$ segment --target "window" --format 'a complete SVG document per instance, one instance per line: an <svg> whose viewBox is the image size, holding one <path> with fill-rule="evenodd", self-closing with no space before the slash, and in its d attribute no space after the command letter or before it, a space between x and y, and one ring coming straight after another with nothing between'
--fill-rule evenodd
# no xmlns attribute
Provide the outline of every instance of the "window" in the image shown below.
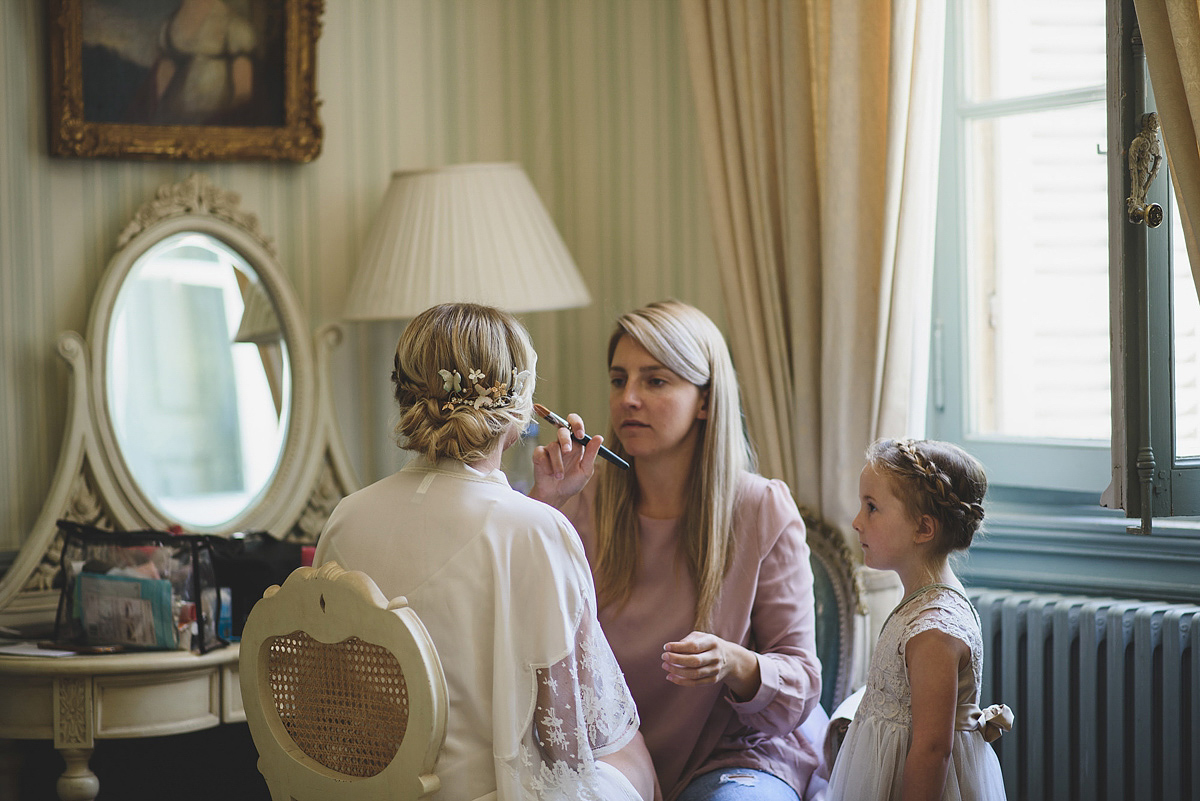
<svg viewBox="0 0 1200 801"><path fill-rule="evenodd" d="M1200 308L1173 206L1165 160L1147 197L1165 209L1166 222L1156 230L1127 222L1128 169L1123 152L1153 104L1131 0L950 0L938 218L928 436L960 443L984 462L992 485L989 531L994 535L978 560L972 547L972 570L998 585L1130 592L1155 582L1120 576L1143 569L1147 576L1172 561L1200 566L1200 528L1195 520L1154 523L1155 546L1129 534L1146 500L1155 516L1200 514ZM1157 576L1161 596L1196 597L1190 577ZM1113 476L1113 448L1126 465L1124 497L1106 491ZM1085 549L1102 542L1110 571ZM1155 457L1154 471L1137 469L1149 446ZM1041 566L1016 552L1032 548L1047 558ZM1124 420L1113 437L1113 405Z"/></svg>
<svg viewBox="0 0 1200 801"><path fill-rule="evenodd" d="M1100 494L1108 483L1110 430L1105 11L1103 0L1045 4L1002 0L962 0L951 5L938 254L940 302L935 320L935 370L942 371L932 416L934 436L960 441L983 459L996 485Z"/></svg>

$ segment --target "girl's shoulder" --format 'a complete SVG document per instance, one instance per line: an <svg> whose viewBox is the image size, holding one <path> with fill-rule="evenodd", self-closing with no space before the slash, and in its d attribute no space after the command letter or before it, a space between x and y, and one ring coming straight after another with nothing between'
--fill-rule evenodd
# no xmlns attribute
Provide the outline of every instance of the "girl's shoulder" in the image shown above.
<svg viewBox="0 0 1200 801"><path fill-rule="evenodd" d="M897 606L893 613L910 619L927 615L934 612L943 612L967 616L974 619L976 615L972 604L961 589L947 584L937 583L920 588L902 600Z"/></svg>
<svg viewBox="0 0 1200 801"><path fill-rule="evenodd" d="M977 615L972 604L960 590L946 585L933 585L916 592L904 601L895 611L901 627L901 646L913 637L925 631L938 630L960 639L972 648L982 640Z"/></svg>

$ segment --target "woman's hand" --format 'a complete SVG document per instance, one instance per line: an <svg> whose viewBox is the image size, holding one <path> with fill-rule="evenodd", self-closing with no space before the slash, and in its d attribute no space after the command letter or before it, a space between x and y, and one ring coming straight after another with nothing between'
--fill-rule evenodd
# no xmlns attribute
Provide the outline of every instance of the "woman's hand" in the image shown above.
<svg viewBox="0 0 1200 801"><path fill-rule="evenodd" d="M667 674L667 680L680 686L699 686L724 682L738 700L750 700L758 691L761 681L757 653L709 633L693 631L681 641L668 643L664 647L662 666Z"/></svg>
<svg viewBox="0 0 1200 801"><path fill-rule="evenodd" d="M561 509L564 504L582 490L594 473L596 457L603 442L603 436L595 435L585 447L572 439L572 433L581 438L585 433L584 423L579 415L572 413L566 417L570 428L558 428L556 441L544 446L538 446L533 452L534 484L530 491L529 496Z"/></svg>

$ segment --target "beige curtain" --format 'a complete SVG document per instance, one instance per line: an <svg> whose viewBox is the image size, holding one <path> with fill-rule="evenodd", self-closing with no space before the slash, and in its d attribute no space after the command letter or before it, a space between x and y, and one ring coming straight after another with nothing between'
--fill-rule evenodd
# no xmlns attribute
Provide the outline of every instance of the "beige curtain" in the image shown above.
<svg viewBox="0 0 1200 801"><path fill-rule="evenodd" d="M1135 8L1154 92L1166 152L1194 280L1200 292L1200 243L1197 239L1197 227L1200 223L1200 151L1197 134L1200 129L1200 2L1196 0L1135 0Z"/></svg>
<svg viewBox="0 0 1200 801"><path fill-rule="evenodd" d="M854 539L848 524L858 509L857 490L864 449L874 437L921 434L928 369L930 299L946 0L682 0L684 24L732 350L745 391L748 423L764 474L787 480L799 500Z"/></svg>

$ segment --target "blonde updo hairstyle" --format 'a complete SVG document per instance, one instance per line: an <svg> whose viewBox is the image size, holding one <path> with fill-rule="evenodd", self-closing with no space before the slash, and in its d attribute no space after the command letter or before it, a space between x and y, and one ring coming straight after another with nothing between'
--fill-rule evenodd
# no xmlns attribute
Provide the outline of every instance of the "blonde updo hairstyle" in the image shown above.
<svg viewBox="0 0 1200 801"><path fill-rule="evenodd" d="M513 427L523 432L531 419L537 357L526 329L513 315L492 307L467 303L451 303L432 307L414 318L405 329L398 342L392 379L400 416L394 432L398 446L420 453L431 461L448 457L468 464L484 458ZM487 388L506 385L493 396L504 399L497 405L476 407L475 382ZM459 373L464 394L449 391L440 370ZM518 374L528 370L528 377L514 394L513 370ZM483 378L473 381L469 378L474 371L482 372Z"/></svg>
<svg viewBox="0 0 1200 801"><path fill-rule="evenodd" d="M933 545L933 555L942 556L969 548L984 519L983 500L987 490L987 479L982 465L977 459L954 444L934 440L880 439L868 448L866 461L871 468L890 478L893 490L913 521L927 514L940 523Z"/></svg>

